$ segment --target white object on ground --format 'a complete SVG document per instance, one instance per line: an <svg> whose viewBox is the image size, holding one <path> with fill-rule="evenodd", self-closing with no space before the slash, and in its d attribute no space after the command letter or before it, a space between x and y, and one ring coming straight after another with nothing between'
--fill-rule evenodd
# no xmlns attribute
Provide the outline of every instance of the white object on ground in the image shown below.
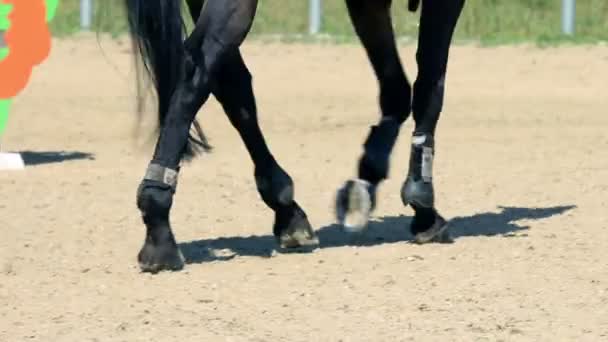
<svg viewBox="0 0 608 342"><path fill-rule="evenodd" d="M26 167L23 159L19 153L4 153L0 152L0 170L22 170Z"/></svg>

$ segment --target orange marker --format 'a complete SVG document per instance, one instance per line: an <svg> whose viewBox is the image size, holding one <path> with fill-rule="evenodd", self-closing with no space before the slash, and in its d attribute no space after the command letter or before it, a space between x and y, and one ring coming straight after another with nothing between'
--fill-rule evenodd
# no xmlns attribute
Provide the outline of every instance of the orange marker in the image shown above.
<svg viewBox="0 0 608 342"><path fill-rule="evenodd" d="M26 85L30 77L33 67L43 62L49 54L51 45L51 36L46 21L46 8L44 0L0 0L6 4L11 4L13 8L8 17L11 22L10 28L5 35L6 43L10 50L10 54L0 62L0 75L2 75L2 82L0 82L0 99L7 99L15 97Z"/></svg>

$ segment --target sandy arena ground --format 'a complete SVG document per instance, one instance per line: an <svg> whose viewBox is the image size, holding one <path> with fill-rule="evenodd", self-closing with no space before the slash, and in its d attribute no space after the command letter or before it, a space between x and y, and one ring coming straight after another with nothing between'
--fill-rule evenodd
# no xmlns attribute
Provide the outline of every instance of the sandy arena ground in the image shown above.
<svg viewBox="0 0 608 342"><path fill-rule="evenodd" d="M392 161L391 178L381 186L375 219L366 235L356 240L342 234L333 221L334 190L354 174L363 139L378 116L375 79L359 45L328 46L247 42L243 51L253 72L262 126L274 154L296 181L296 195L320 235L323 247L311 254L275 254L271 233L273 214L258 198L252 175L252 164L241 142L214 99L199 114L216 150L183 169L172 217L176 235L189 262L184 272L141 275L135 259L145 233L135 203L135 192L151 153L151 145L134 140L134 101L129 45L102 38L100 47L94 38L84 36L55 42L51 58L36 70L31 84L15 102L2 149L25 152L30 166L23 172L0 172L0 341L496 341L608 341L608 47L570 47L541 49L530 47L481 48L463 45L452 48L445 108L439 128L435 169L438 207L452 222L455 244L418 246L411 243L406 229L413 211L402 206L398 191L406 173L412 122L405 124ZM400 48L411 79L415 75L414 44Z"/></svg>

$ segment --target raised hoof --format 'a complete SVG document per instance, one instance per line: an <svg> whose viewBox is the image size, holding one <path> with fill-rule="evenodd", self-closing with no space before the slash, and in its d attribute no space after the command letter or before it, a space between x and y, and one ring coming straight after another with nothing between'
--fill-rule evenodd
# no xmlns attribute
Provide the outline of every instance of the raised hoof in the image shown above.
<svg viewBox="0 0 608 342"><path fill-rule="evenodd" d="M338 190L336 201L336 216L338 221L343 227L344 231L351 233L357 233L366 228L372 211L374 206L373 191L372 185L368 182L360 179L348 180L343 187Z"/></svg>
<svg viewBox="0 0 608 342"><path fill-rule="evenodd" d="M418 231L414 236L414 242L418 244L437 243L452 243L453 241L448 229L449 227L447 222L440 215L436 214L434 222L429 228L423 231Z"/></svg>
<svg viewBox="0 0 608 342"><path fill-rule="evenodd" d="M184 268L185 260L181 252L177 246L166 245L160 246L155 246L148 242L146 242L139 253L138 258L139 265L142 272L155 273L162 271L178 271Z"/></svg>
<svg viewBox="0 0 608 342"><path fill-rule="evenodd" d="M285 251L306 251L314 249L319 246L319 240L312 228L303 210L296 205L295 212L291 214L288 222L283 229L275 229L275 236L280 250ZM277 222L281 222L280 217L277 217Z"/></svg>

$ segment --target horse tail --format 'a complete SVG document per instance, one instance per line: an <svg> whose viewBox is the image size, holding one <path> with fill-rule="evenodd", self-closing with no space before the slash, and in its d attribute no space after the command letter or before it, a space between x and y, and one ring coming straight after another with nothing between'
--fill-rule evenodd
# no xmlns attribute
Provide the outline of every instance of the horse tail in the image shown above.
<svg viewBox="0 0 608 342"><path fill-rule="evenodd" d="M163 127L169 108L172 96L175 91L181 75L185 53L183 41L186 33L186 29L182 13L182 0L125 0L129 29L132 39L135 56L137 89L137 113L140 119L143 112L143 85L142 71L153 84L156 91L159 129ZM190 133L184 156L187 160L193 157L200 148L207 152L211 148L198 122L193 121L194 134Z"/></svg>
<svg viewBox="0 0 608 342"><path fill-rule="evenodd" d="M408 0L408 7L409 11L414 12L416 12L417 11L420 4L420 0Z"/></svg>

